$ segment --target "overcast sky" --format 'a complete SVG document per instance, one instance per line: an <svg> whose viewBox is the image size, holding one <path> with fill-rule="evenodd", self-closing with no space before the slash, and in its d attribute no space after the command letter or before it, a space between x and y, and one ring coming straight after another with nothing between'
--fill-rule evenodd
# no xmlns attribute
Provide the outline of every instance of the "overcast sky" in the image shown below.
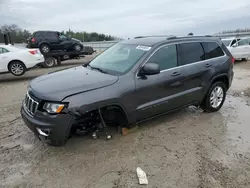
<svg viewBox="0 0 250 188"><path fill-rule="evenodd" d="M212 34L224 30L242 28L250 28L250 0L124 0L58 0L0 0L0 25L5 24L16 24L24 29L28 29L32 31L48 29L53 30L66 30L70 27L74 31L85 31L90 32L94 31L102 33L114 35L120 37L131 37L139 35L156 34L173 34L180 35L192 32L195 34Z"/></svg>

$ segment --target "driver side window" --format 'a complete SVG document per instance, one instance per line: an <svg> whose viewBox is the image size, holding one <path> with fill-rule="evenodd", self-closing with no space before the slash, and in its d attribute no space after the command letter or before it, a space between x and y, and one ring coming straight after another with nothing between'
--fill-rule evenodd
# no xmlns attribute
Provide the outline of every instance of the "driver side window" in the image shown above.
<svg viewBox="0 0 250 188"><path fill-rule="evenodd" d="M169 45L162 47L155 52L150 58L148 61L148 62L153 63L155 63L159 65L161 71L164 70L172 68L177 67L177 51L176 46L174 43L173 45Z"/></svg>

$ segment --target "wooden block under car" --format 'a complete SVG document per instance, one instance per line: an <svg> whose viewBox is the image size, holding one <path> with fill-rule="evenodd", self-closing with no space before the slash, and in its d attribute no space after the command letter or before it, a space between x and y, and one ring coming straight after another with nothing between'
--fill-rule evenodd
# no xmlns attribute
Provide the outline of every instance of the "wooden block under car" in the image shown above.
<svg viewBox="0 0 250 188"><path fill-rule="evenodd" d="M135 126L131 128L121 128L121 134L124 136L128 135L130 133L134 132L138 130L138 125Z"/></svg>

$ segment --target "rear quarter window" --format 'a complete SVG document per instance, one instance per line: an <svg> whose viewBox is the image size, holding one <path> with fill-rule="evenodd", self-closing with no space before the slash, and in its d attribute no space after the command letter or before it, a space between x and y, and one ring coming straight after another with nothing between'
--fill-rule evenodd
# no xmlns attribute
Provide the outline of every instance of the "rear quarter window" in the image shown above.
<svg viewBox="0 0 250 188"><path fill-rule="evenodd" d="M205 51L206 59L210 59L218 57L224 56L224 53L220 46L215 42L204 42L202 43Z"/></svg>

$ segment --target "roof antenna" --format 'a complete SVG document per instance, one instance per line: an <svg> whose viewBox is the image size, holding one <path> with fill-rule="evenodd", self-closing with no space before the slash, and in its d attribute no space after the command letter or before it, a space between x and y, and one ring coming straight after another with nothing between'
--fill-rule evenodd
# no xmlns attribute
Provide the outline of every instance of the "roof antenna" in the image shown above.
<svg viewBox="0 0 250 188"><path fill-rule="evenodd" d="M189 36L193 36L193 33L192 32L187 35Z"/></svg>

